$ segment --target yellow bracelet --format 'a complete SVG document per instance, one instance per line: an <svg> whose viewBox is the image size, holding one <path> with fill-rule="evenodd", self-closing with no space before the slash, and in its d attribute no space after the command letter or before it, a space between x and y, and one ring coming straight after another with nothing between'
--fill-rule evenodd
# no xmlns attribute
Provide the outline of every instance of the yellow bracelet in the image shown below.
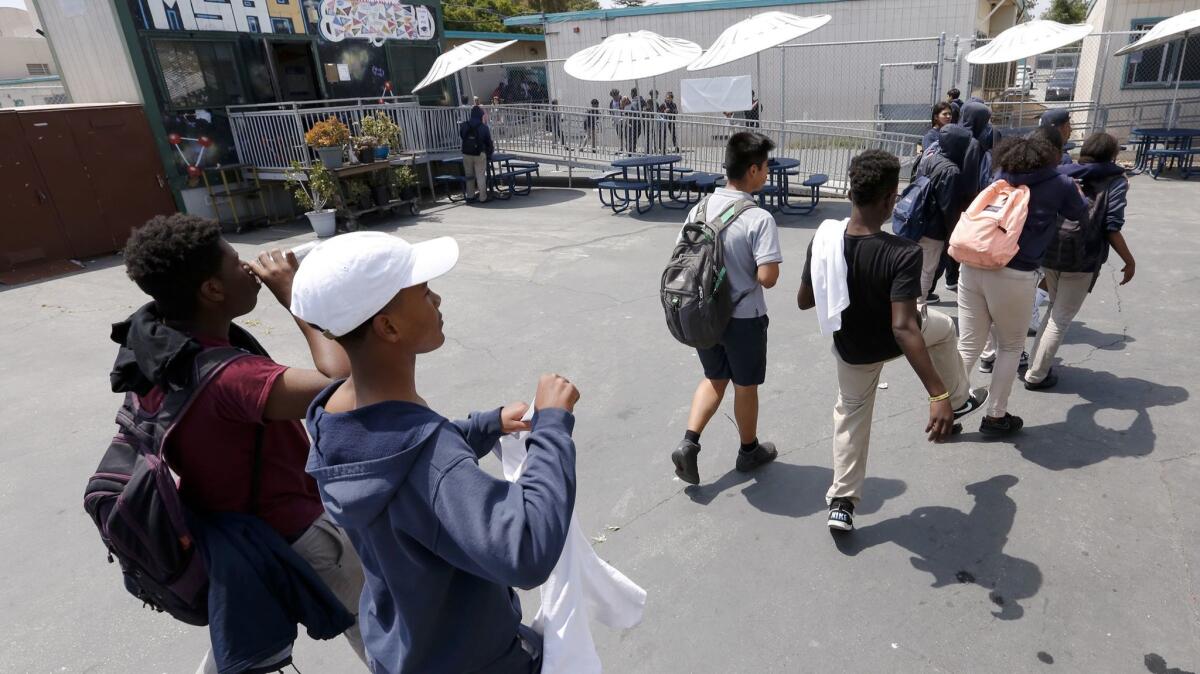
<svg viewBox="0 0 1200 674"><path fill-rule="evenodd" d="M948 400L950 398L950 394L951 393L947 392L937 396L933 396L929 397L929 402L932 403Z"/></svg>

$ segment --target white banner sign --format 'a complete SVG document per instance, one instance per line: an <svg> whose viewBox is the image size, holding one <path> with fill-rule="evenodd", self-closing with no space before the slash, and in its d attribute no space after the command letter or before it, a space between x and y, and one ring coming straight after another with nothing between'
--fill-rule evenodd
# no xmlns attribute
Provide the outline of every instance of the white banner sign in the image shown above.
<svg viewBox="0 0 1200 674"><path fill-rule="evenodd" d="M731 112L749 110L752 106L752 78L748 76L735 76L698 79L685 79L681 81L681 113Z"/></svg>

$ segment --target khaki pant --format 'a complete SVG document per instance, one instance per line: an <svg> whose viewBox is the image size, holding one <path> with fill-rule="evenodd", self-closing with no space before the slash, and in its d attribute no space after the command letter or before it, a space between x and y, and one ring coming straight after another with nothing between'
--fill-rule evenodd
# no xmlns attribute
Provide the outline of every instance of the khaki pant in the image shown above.
<svg viewBox="0 0 1200 674"><path fill-rule="evenodd" d="M1088 295L1094 277L1094 273L1082 272L1064 272L1048 269L1043 269L1051 302L1045 313L1033 347L1030 368L1026 375L1025 380L1030 383L1039 383L1045 379L1053 363L1057 351L1061 345L1069 327Z"/></svg>
<svg viewBox="0 0 1200 674"><path fill-rule="evenodd" d="M969 377L983 350L994 325L997 350L989 394L987 416L1002 417L1007 413L1007 405L1017 373L1021 354L1024 348L1038 275L1036 271L1023 271L1007 268L992 270L982 269L963 264L958 289L959 325L961 331L959 346L963 367Z"/></svg>
<svg viewBox="0 0 1200 674"><path fill-rule="evenodd" d="M487 171L488 163L486 154L463 156L464 173L468 180L467 189L468 196L478 191L478 198L480 202L488 201L487 180Z"/></svg>
<svg viewBox="0 0 1200 674"><path fill-rule="evenodd" d="M309 564L321 579L352 615L358 616L359 599L364 585L364 574L360 560L348 537L324 512L290 547ZM368 666L358 622L343 633L362 662ZM210 649L206 654L196 674L217 674L218 670ZM277 662L291 653L291 646L259 663L263 666Z"/></svg>
<svg viewBox="0 0 1200 674"><path fill-rule="evenodd" d="M927 237L922 237L919 242L922 252L921 291L921 296L918 300L918 305L924 305L933 285L934 279L940 265L945 246L945 240L938 240Z"/></svg>
<svg viewBox="0 0 1200 674"><path fill-rule="evenodd" d="M834 411L833 466L833 482L827 493L827 502L835 498L846 498L857 505L865 478L874 404L879 378L885 362L866 364L850 364L842 360L835 347L834 354L838 372L839 396ZM922 324L922 332L927 349L934 366L951 395L951 404L956 410L969 399L968 379L963 371L954 324L948 316L934 310L928 310Z"/></svg>

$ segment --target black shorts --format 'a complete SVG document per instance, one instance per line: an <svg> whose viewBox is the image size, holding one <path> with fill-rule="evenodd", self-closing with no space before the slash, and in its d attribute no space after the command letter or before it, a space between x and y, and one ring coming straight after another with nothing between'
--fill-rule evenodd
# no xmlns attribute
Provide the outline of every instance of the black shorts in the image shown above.
<svg viewBox="0 0 1200 674"><path fill-rule="evenodd" d="M711 380L731 380L738 386L760 386L765 380L767 357L767 333L769 318L765 316L731 320L718 344L706 349L696 349L704 370L704 376Z"/></svg>

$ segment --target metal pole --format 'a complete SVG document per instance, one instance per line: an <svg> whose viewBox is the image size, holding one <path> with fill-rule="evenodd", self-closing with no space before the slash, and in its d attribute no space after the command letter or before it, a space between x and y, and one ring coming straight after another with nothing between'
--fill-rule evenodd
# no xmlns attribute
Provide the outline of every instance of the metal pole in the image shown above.
<svg viewBox="0 0 1200 674"><path fill-rule="evenodd" d="M1021 127L1024 125L1023 110L1025 100L1025 96L1023 91L1018 94L1019 98L1019 102L1017 124L1014 125L1010 124L1010 126ZM1020 61L1022 66L1027 66L1028 57ZM1029 72L1027 67L1025 72Z"/></svg>
<svg viewBox="0 0 1200 674"><path fill-rule="evenodd" d="M939 93L941 89L941 76L945 53L946 35L943 31L939 36L937 52L937 63L934 68L931 99L931 105L937 104L939 97Z"/></svg>
<svg viewBox="0 0 1200 674"><path fill-rule="evenodd" d="M877 123L882 120L882 110L885 90L884 81L885 65L881 63L880 68L879 83L878 102L876 116Z"/></svg>
<svg viewBox="0 0 1200 674"><path fill-rule="evenodd" d="M1103 35L1102 42L1097 52L1098 58L1102 58L1100 80L1099 87L1095 94L1096 120L1092 120L1091 130L1094 132L1103 130L1107 126L1106 120L1101 124L1097 124L1097 120L1103 120L1107 116L1101 114L1100 110L1103 105L1103 94L1105 86L1106 75L1108 62L1112 56L1107 53L1111 43L1109 35Z"/></svg>
<svg viewBox="0 0 1200 674"><path fill-rule="evenodd" d="M1173 129L1179 116L1177 108L1177 101L1179 89L1183 73L1183 67L1185 63L1189 32L1183 33L1183 41L1180 59L1180 64L1176 79L1170 111L1170 117L1168 121L1168 128Z"/></svg>
<svg viewBox="0 0 1200 674"><path fill-rule="evenodd" d="M958 85L961 73L961 64L959 47L960 41L960 36L956 35L954 39L954 51L953 49L954 67L952 73L952 79L951 84L952 88Z"/></svg>
<svg viewBox="0 0 1200 674"><path fill-rule="evenodd" d="M787 53L783 49L779 49L780 59L781 63L780 70L780 85L779 89L780 101L780 121L785 121L788 117L786 111L786 92L788 87L786 85L786 65Z"/></svg>

